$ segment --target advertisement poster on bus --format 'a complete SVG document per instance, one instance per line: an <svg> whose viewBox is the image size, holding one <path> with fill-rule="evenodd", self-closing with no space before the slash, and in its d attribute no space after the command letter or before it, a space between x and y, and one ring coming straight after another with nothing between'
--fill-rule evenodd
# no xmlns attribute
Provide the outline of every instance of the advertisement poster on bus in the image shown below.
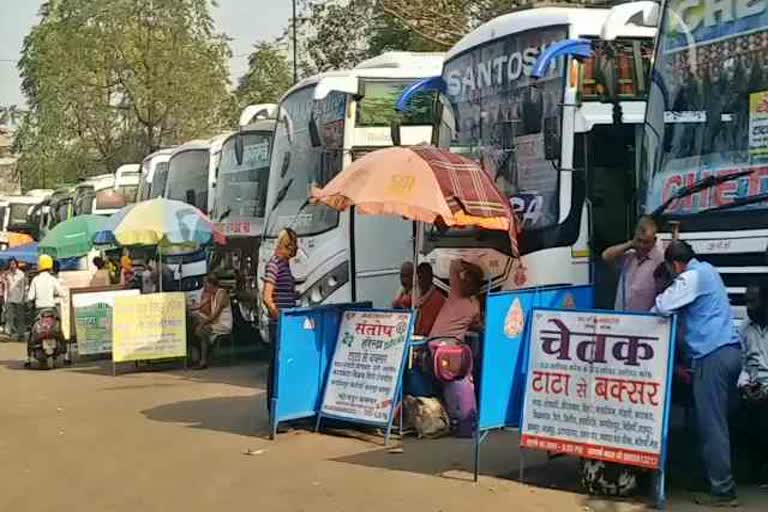
<svg viewBox="0 0 768 512"><path fill-rule="evenodd" d="M667 171L655 174L648 190L647 211L652 211L670 198L681 188L691 186L710 176L722 176L738 173L745 173L740 176L703 189L674 201L666 208L665 213L679 215L691 215L712 208L727 205L737 200L755 196L768 192L768 166L756 164L750 165L741 165L724 162L708 165L704 164L697 157L669 160L666 166ZM742 205L732 209L734 211L765 208L765 203L758 203Z"/></svg>
<svg viewBox="0 0 768 512"><path fill-rule="evenodd" d="M752 92L749 97L749 147L750 153L754 156L763 156L768 154L768 91Z"/></svg>
<svg viewBox="0 0 768 512"><path fill-rule="evenodd" d="M113 313L113 362L118 362L186 357L186 300L184 292L169 292L116 298Z"/></svg>
<svg viewBox="0 0 768 512"><path fill-rule="evenodd" d="M539 229L557 224L559 214L558 187L558 172L552 172L552 159L557 160L560 147L553 148L557 155L546 155L544 134L547 126L552 135L557 135L562 124L561 114L565 84L563 59L558 59L534 85L530 75L537 58L549 45L568 37L567 26L555 25L516 33L471 48L446 61L443 74L446 85L446 96L455 118L457 130L451 144L453 150L480 161L502 191L507 194L514 209L522 217L525 229Z"/></svg>
<svg viewBox="0 0 768 512"><path fill-rule="evenodd" d="M672 51L718 40L750 35L754 32L768 25L768 5L764 2L718 2L710 0L672 0L667 7L669 14L665 16L665 25L664 30L666 37L662 40L665 50ZM752 38L752 43L757 44L757 37Z"/></svg>
<svg viewBox="0 0 768 512"><path fill-rule="evenodd" d="M525 392L521 446L582 457L654 469L659 469L666 439L666 417L673 327L671 318L625 313L538 309L534 311L530 342L530 355Z"/></svg>
<svg viewBox="0 0 768 512"><path fill-rule="evenodd" d="M404 361L411 318L411 312L367 311L347 311L343 316L321 408L321 413L326 416L360 422L387 425L392 414Z"/></svg>

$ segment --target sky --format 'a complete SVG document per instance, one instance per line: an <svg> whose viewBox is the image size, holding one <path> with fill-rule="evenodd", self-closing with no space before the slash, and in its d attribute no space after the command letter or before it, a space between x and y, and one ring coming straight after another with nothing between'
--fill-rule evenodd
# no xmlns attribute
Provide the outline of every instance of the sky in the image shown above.
<svg viewBox="0 0 768 512"><path fill-rule="evenodd" d="M234 56L230 62L231 77L233 82L247 69L247 57L254 43L261 40L268 40L280 35L289 22L291 14L291 2L287 0L217 0L218 7L213 7L211 11L217 25L218 31L226 33L231 38L230 47ZM37 13L42 0L0 0L0 105L23 105L24 101L20 88L20 81L16 67L24 37L37 21Z"/></svg>

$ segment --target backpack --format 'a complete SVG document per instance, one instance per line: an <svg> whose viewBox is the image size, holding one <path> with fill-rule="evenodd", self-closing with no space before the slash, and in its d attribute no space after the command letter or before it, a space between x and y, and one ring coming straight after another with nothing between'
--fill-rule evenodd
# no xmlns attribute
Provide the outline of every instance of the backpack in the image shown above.
<svg viewBox="0 0 768 512"><path fill-rule="evenodd" d="M458 343L448 339L437 339L429 342L429 348L431 353L432 365L432 372L437 380L444 383L452 382L472 374L473 366L473 358L472 351L468 345Z"/></svg>

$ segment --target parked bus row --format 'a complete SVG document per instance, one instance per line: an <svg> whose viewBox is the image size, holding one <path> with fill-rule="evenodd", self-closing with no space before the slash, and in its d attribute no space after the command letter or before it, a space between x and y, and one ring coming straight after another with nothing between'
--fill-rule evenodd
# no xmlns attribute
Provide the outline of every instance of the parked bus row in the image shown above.
<svg viewBox="0 0 768 512"><path fill-rule="evenodd" d="M293 264L301 305L368 300L381 307L391 301L399 265L412 256L415 226L400 219L359 216L352 211L339 213L307 200L312 186L324 186L350 162L373 150L394 145L434 144L477 159L493 177L521 219L520 258L512 258L510 243L503 234L468 229L425 232L419 258L432 264L439 287L447 288L449 261L460 256L483 267L491 290L560 284L595 284L597 306L611 307L618 272L602 264L599 257L604 248L630 238L639 214L654 211L662 221L680 220L696 241L696 248L723 269L736 307L742 303L744 280L767 272L760 258L768 238L756 225L762 189L760 137L746 134L758 120L749 102L759 103L761 67L756 51L763 47L764 14L750 14L738 23L751 22L749 31L733 29L726 18L702 26L685 6L666 16L654 72L651 68L659 6L642 0L610 8L554 7L522 9L489 21L464 37L445 54L389 52L354 67L309 77L292 87L276 105L253 105L243 112L237 130L158 151L123 172L135 176L135 185L121 182L120 172L52 192L26 209L9 199L0 205L4 223L16 221L22 211L43 231L70 215L107 212L118 207L107 201L113 190L128 201L164 197L188 202L208 214L228 237L228 244L211 255L210 266L223 272L247 323L259 323L259 273L273 252L276 236L286 226L298 233L299 253ZM717 80L703 80L700 75L714 72L698 44L723 45L721 39L744 50L728 60L719 53ZM727 174L737 168L752 172L703 189L691 187L707 176ZM588 56L551 52L566 40L589 46ZM749 71L749 91L728 87L729 81ZM722 90L732 91L733 102L711 101ZM712 207L723 208L703 217L690 215ZM685 200L663 205L675 193Z"/></svg>
<svg viewBox="0 0 768 512"><path fill-rule="evenodd" d="M521 258L512 258L509 240L504 234L462 228L439 233L427 227L419 258L432 264L439 285L447 289L450 261L458 256L476 262L484 269L490 290L561 284L597 283L597 305L612 305L616 272L595 264L603 248L630 238L637 215L643 209L639 157L655 32L653 2L636 2L612 8L536 8L517 11L490 21L463 38L446 55L397 53L385 54L347 71L336 71L306 79L287 92L280 103L271 160L264 237L259 260L262 269L271 255L277 235L283 227L292 227L299 237L299 253L293 264L302 306L369 299L377 306L387 306L395 290L399 265L412 257L414 234L411 222L336 212L306 200L312 185L323 186L354 159L374 149L399 144L433 143L479 160L506 194L522 222ZM542 77L534 79L531 72L546 48L567 39L585 39L591 43L591 58L560 57L553 60ZM397 102L407 105L397 112Z"/></svg>

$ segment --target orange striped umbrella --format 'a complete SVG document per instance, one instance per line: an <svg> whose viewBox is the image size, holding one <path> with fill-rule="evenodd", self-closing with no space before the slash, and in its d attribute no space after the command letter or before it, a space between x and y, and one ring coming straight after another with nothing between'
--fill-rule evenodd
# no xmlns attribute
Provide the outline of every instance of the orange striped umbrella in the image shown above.
<svg viewBox="0 0 768 512"><path fill-rule="evenodd" d="M513 254L518 255L517 239L518 225L508 200L478 163L444 149L423 145L412 147L391 147L372 152L355 161L321 189L315 188L310 195L313 201L320 202L340 211L353 205L360 213L372 215L392 215L430 224L442 223L450 227L475 227L509 232Z"/></svg>

